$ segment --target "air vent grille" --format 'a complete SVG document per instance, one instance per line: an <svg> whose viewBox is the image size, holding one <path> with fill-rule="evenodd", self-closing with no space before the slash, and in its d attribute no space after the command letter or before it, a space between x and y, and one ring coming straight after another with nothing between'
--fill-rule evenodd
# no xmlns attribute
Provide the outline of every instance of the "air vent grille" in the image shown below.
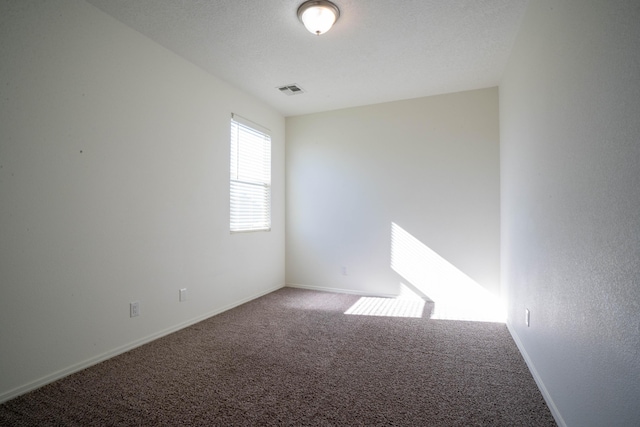
<svg viewBox="0 0 640 427"><path fill-rule="evenodd" d="M288 96L296 95L304 93L304 91L301 87L296 84L289 84L291 85L286 85L278 87L277 89L282 93L283 93Z"/></svg>

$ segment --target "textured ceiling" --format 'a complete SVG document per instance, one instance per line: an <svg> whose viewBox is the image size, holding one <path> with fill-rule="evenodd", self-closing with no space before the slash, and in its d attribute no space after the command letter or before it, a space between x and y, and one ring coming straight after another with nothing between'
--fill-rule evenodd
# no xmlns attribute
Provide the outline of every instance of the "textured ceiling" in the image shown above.
<svg viewBox="0 0 640 427"><path fill-rule="evenodd" d="M232 85L256 96L288 116L494 86L498 84L529 0L334 0L342 15L332 30L321 36L310 34L298 20L296 10L302 0L87 0L92 4L124 23ZM306 93L288 97L276 89L280 86L297 83Z"/></svg>

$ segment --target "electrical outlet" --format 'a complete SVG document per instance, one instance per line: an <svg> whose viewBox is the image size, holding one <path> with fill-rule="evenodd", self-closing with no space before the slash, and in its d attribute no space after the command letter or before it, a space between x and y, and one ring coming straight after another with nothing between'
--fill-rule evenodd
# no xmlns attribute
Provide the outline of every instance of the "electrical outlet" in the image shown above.
<svg viewBox="0 0 640 427"><path fill-rule="evenodd" d="M130 305L130 317L136 317L140 315L140 311L139 302L131 302Z"/></svg>
<svg viewBox="0 0 640 427"><path fill-rule="evenodd" d="M525 309L525 323L528 328L530 325L530 311L529 309Z"/></svg>
<svg viewBox="0 0 640 427"><path fill-rule="evenodd" d="M344 276L348 275L347 267L346 266L342 266L341 268L341 272Z"/></svg>
<svg viewBox="0 0 640 427"><path fill-rule="evenodd" d="M187 289L185 288L183 288L179 290L179 301L182 302L186 301L187 299Z"/></svg>

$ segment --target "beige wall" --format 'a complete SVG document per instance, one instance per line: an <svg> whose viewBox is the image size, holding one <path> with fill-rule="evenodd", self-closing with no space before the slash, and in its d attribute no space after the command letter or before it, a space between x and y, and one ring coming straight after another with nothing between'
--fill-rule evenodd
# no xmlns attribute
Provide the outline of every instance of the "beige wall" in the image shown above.
<svg viewBox="0 0 640 427"><path fill-rule="evenodd" d="M393 244L391 236L394 223L421 245L432 250L490 293L499 295L499 180L498 89L485 89L301 116L286 118L287 200L287 257L286 278L288 284L382 295L396 295L402 283L418 281L397 272L391 266ZM429 265L414 277L428 275Z"/></svg>
<svg viewBox="0 0 640 427"><path fill-rule="evenodd" d="M284 118L270 108L214 78L84 2L75 0L25 1L0 3L0 302L0 401L33 387L284 284ZM272 130L273 143L273 225L271 233L229 234L229 119L233 111ZM129 318L129 301L140 301L141 316ZM178 289L188 287L188 302L179 303Z"/></svg>
<svg viewBox="0 0 640 427"><path fill-rule="evenodd" d="M503 281L509 299L509 326L562 426L640 426L640 231L640 12L638 1L544 1L531 2L500 89L502 240ZM531 327L524 325L525 307L531 310Z"/></svg>

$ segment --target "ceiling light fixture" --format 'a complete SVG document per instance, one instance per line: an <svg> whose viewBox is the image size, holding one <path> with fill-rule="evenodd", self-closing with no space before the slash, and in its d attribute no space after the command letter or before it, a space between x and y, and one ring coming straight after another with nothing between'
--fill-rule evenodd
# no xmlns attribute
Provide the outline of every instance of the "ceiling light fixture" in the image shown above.
<svg viewBox="0 0 640 427"><path fill-rule="evenodd" d="M333 3L326 0L310 0L301 4L298 9L297 14L300 20L311 33L318 35L325 33L330 29L340 16L340 9Z"/></svg>

